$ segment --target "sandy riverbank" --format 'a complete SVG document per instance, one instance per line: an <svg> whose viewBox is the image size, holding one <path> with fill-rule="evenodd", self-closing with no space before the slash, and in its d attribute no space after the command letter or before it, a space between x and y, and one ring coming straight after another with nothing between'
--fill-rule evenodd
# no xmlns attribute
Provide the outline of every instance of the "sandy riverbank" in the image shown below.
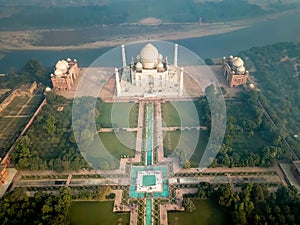
<svg viewBox="0 0 300 225"><path fill-rule="evenodd" d="M177 24L182 28L173 30L163 31L159 30L150 34L130 35L130 30L128 30L128 34L116 35L112 34L110 38L104 38L106 39L87 43L64 45L54 45L50 46L44 45L38 45L39 41L43 36L43 32L51 32L55 30L34 30L16 31L0 32L0 51L29 50L66 50L73 49L71 50L82 49L93 49L105 47L110 47L120 45L125 43L149 40L175 40L207 36L221 34L238 30L243 29L249 26L265 21L278 18L285 15L293 14L300 11L297 9L269 15L261 17L221 23L205 23L198 26L196 24L192 24L184 26L181 24ZM72 31L76 34L76 29ZM70 31L68 30L59 30L62 31ZM133 27L138 25L132 25Z"/></svg>
<svg viewBox="0 0 300 225"><path fill-rule="evenodd" d="M163 33L164 32L149 34L141 34L137 36L116 36L111 38L104 41L98 41L90 43L85 43L77 45L54 46L36 45L36 44L41 37L43 31L26 31L0 32L0 36L1 38L0 42L1 50L47 50L86 49L91 49L95 48L108 47L120 45L125 43L142 41L147 40L172 40L206 36L220 34L237 30L247 27L246 25L236 25L232 26L232 24L204 24L196 29L171 31Z"/></svg>

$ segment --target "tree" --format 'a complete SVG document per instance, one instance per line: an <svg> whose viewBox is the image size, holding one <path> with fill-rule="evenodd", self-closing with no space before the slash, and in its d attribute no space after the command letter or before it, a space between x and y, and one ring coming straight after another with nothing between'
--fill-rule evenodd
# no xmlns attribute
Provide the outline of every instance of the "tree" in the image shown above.
<svg viewBox="0 0 300 225"><path fill-rule="evenodd" d="M219 205L226 206L224 207L229 207L233 204L235 203L235 202L238 198L232 190L229 184L219 185L217 192L218 200Z"/></svg>
<svg viewBox="0 0 300 225"><path fill-rule="evenodd" d="M190 198L184 198L182 204L184 208L185 206L185 210L190 213L196 210L196 208L194 204Z"/></svg>
<svg viewBox="0 0 300 225"><path fill-rule="evenodd" d="M48 85L50 84L49 73L49 69L48 69L42 65L39 61L32 59L30 59L25 65L22 70L21 73L22 77L23 77L30 82L34 81L35 80L38 82L44 83L44 84Z"/></svg>
<svg viewBox="0 0 300 225"><path fill-rule="evenodd" d="M111 187L110 187L106 185L104 186L100 186L99 191L99 197L100 201L102 201L106 200L106 196L108 196L111 192Z"/></svg>
<svg viewBox="0 0 300 225"><path fill-rule="evenodd" d="M191 168L191 162L189 161L188 160L185 164L184 168L187 169Z"/></svg>

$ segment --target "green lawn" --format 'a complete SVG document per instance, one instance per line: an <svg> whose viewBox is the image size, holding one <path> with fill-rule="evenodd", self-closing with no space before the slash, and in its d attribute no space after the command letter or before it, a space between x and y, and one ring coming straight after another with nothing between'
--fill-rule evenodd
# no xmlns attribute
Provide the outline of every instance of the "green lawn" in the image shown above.
<svg viewBox="0 0 300 225"><path fill-rule="evenodd" d="M164 133L164 138L163 142L164 150L164 155L167 156L171 154L176 148L179 142L180 136L181 136L181 132L180 130L178 131L169 131Z"/></svg>
<svg viewBox="0 0 300 225"><path fill-rule="evenodd" d="M170 156L176 148L177 149L182 149L186 153L187 159L187 161L189 157L193 168L194 167L198 167L202 156L207 144L209 138L210 132L208 131L199 131L201 132L194 130L190 130L186 131L174 131L166 132L164 140L164 155L166 156Z"/></svg>
<svg viewBox="0 0 300 225"><path fill-rule="evenodd" d="M221 208L217 203L212 200L207 200L193 199L193 201L196 207L195 211L191 213L183 212L169 212L168 215L168 224L173 225L229 225L230 221L229 216L225 209Z"/></svg>
<svg viewBox="0 0 300 225"><path fill-rule="evenodd" d="M104 127L111 128L113 124L114 126L115 127L137 127L138 117L138 104L130 103L102 103L101 106L100 110L100 114L96 121L96 122L100 127Z"/></svg>
<svg viewBox="0 0 300 225"><path fill-rule="evenodd" d="M102 202L92 201L86 202L73 202L69 208L68 219L71 225L117 225L117 224L121 225L129 224L130 214L128 213L116 213L112 212L113 210L113 201Z"/></svg>
<svg viewBox="0 0 300 225"><path fill-rule="evenodd" d="M0 117L0 134L4 128L11 122L12 118L6 118Z"/></svg>
<svg viewBox="0 0 300 225"><path fill-rule="evenodd" d="M136 132L116 132L118 133L110 132L105 132L103 133L99 133L99 136L103 144L110 154L116 158L116 159L120 159L120 157L125 155L129 155L129 157L134 157L135 153L134 148L135 150L136 136Z"/></svg>
<svg viewBox="0 0 300 225"><path fill-rule="evenodd" d="M173 102L167 102L162 104L162 117L164 121L164 126L170 127L183 126L198 126L199 124L198 108L198 104L192 101L184 101L180 102L175 101Z"/></svg>
<svg viewBox="0 0 300 225"><path fill-rule="evenodd" d="M29 97L27 96L16 96L7 106L0 114L0 133L1 137L0 144L0 157L3 157L8 148L12 143L21 131L22 127L23 128L30 118L31 117L27 117L21 118L23 117L15 118L6 118L1 116L15 116L26 102L28 101ZM22 112L18 115L22 116L26 115L27 116L31 116L34 112L41 100L43 96L39 95L41 96L35 96L32 98L31 105L30 107L24 107ZM10 123L8 127L6 126ZM5 127L7 129L4 131Z"/></svg>
<svg viewBox="0 0 300 225"><path fill-rule="evenodd" d="M16 115L21 108L26 102L29 98L30 97L24 96L16 96L5 108L0 114L0 116L4 116L11 115L11 116Z"/></svg>

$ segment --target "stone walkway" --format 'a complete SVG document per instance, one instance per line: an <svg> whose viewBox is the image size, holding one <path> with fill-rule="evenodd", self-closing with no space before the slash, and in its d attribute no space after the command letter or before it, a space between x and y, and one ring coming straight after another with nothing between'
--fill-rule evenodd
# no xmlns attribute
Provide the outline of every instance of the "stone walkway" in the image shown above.
<svg viewBox="0 0 300 225"><path fill-rule="evenodd" d="M185 130L208 130L208 127L206 126L192 126L190 127L163 127L162 130L165 131L170 131Z"/></svg>

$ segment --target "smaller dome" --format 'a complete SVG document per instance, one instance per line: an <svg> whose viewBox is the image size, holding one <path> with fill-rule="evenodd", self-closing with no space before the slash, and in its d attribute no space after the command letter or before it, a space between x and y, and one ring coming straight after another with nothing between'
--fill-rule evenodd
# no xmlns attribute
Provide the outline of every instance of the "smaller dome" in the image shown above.
<svg viewBox="0 0 300 225"><path fill-rule="evenodd" d="M241 74L245 73L245 67L243 66L241 66L237 68L237 73Z"/></svg>
<svg viewBox="0 0 300 225"><path fill-rule="evenodd" d="M52 89L50 87L46 87L45 90L45 92L50 92Z"/></svg>
<svg viewBox="0 0 300 225"><path fill-rule="evenodd" d="M59 60L56 64L56 69L60 70L64 73L66 73L68 69L68 62L64 60Z"/></svg>
<svg viewBox="0 0 300 225"><path fill-rule="evenodd" d="M157 71L160 72L164 72L164 64L161 62L159 62L157 66Z"/></svg>
<svg viewBox="0 0 300 225"><path fill-rule="evenodd" d="M55 75L58 76L62 76L63 74L62 70L58 69L57 68L54 72Z"/></svg>
<svg viewBox="0 0 300 225"><path fill-rule="evenodd" d="M253 88L255 87L253 83L251 83L250 85L249 83L249 88L251 89L255 89Z"/></svg>
<svg viewBox="0 0 300 225"><path fill-rule="evenodd" d="M136 65L136 69L139 71L141 71L143 67L142 63L140 62L139 61Z"/></svg>
<svg viewBox="0 0 300 225"><path fill-rule="evenodd" d="M72 61L71 58L67 58L67 62L71 62Z"/></svg>
<svg viewBox="0 0 300 225"><path fill-rule="evenodd" d="M233 60L233 66L238 67L242 67L244 63L242 59L239 57L235 57Z"/></svg>
<svg viewBox="0 0 300 225"><path fill-rule="evenodd" d="M64 68L64 65L62 61L60 60L56 63L55 67L58 69Z"/></svg>

